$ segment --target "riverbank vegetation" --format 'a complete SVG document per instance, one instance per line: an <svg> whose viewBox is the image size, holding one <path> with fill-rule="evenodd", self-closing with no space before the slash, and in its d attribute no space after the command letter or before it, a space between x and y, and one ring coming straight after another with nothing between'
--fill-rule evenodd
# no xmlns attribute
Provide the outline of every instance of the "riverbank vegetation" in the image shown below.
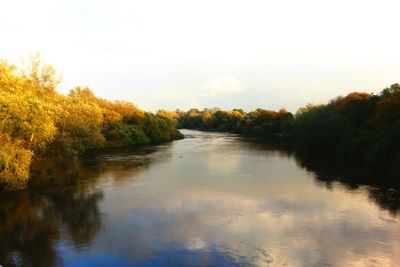
<svg viewBox="0 0 400 267"><path fill-rule="evenodd" d="M59 80L53 67L41 63L38 56L32 58L26 68L19 68L4 61L0 63L0 190L18 189L26 185L35 162L57 161L61 165L67 162L75 162L79 155L91 150L159 143L177 139L182 137L176 127L181 128L237 133L279 146L300 151L308 151L321 156L325 155L380 170L396 175L400 174L400 104L400 84L394 84L377 94L355 92L333 99L326 104L316 105L309 104L293 114L283 109L276 111L261 109L249 112L238 109L224 111L217 108L211 109L168 112L160 111L155 114L143 111L130 102L105 100L94 95L90 89L85 87L77 87L71 90L67 96L56 92Z"/></svg>
<svg viewBox="0 0 400 267"><path fill-rule="evenodd" d="M224 111L217 109L206 109L202 110L194 109L184 112L178 110L174 113L178 116L178 127L183 128L237 133L255 138L259 140L296 150L311 151L320 156L328 155L343 160L381 170L398 177L400 170L400 84L394 84L384 89L377 95L373 94L356 92L333 99L326 104L316 105L310 104L301 108L294 114L282 109L278 111L259 109L247 113L239 109Z"/></svg>
<svg viewBox="0 0 400 267"><path fill-rule="evenodd" d="M34 56L25 68L19 68L4 61L0 61L0 191L20 188L25 186L29 178L32 162L49 158L58 159L61 163L73 160L88 150L112 147L122 147L165 142L183 137L175 126L176 121L170 118L161 112L157 114L143 111L130 102L120 101L109 101L95 96L89 88L76 87L70 91L68 95L59 94L56 90L59 80L53 67L49 65L42 64L38 56Z"/></svg>

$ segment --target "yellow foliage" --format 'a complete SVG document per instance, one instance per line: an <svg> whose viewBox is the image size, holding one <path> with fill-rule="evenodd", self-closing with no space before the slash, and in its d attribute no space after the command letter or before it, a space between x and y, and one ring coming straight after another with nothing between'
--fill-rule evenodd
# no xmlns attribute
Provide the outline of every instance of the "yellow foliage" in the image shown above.
<svg viewBox="0 0 400 267"><path fill-rule="evenodd" d="M89 149L110 146L119 147L123 146L145 144L151 142L168 141L181 136L175 127L175 113L162 112L156 116L144 112L131 103L124 101L110 101L96 97L89 87L77 87L70 91L68 96L59 95L55 89L59 82L59 78L52 66L41 63L39 55L34 54L22 70L4 61L0 61L0 188L17 188L24 185L29 177L29 170L32 159L42 158L49 155L73 158Z"/></svg>
<svg viewBox="0 0 400 267"><path fill-rule="evenodd" d="M25 149L10 141L10 138L3 134L0 138L0 189L7 190L20 188L24 187L29 177L29 170L33 154L29 149Z"/></svg>
<svg viewBox="0 0 400 267"><path fill-rule="evenodd" d="M28 93L23 94L19 93L14 93L3 92L0 96L0 133L6 133L13 139L20 140L26 148L30 147L34 149L44 148L45 144L52 140L56 133L56 128L53 119L53 113L50 107L50 105Z"/></svg>
<svg viewBox="0 0 400 267"><path fill-rule="evenodd" d="M113 110L118 113L122 116L124 121L136 120L140 120L144 119L145 115L145 112L139 109L132 103L125 101L115 101L113 102L112 103L112 110Z"/></svg>

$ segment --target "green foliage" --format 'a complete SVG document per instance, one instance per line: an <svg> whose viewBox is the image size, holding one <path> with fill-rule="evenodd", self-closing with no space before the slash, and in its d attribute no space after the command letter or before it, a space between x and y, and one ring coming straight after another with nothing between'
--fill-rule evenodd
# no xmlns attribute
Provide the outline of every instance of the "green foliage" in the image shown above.
<svg viewBox="0 0 400 267"><path fill-rule="evenodd" d="M384 168L396 174L400 173L399 163L400 159L400 124L400 84L395 84L382 91L380 95L365 93L354 92L342 97L338 97L332 100L326 105L308 105L299 109L294 116L282 109L278 112L260 109L247 113L240 110L224 111L217 109L206 109L202 111L192 109L186 112L176 111L179 119L177 125L181 128L232 132L254 137L264 142L288 146L298 150L311 151L322 154L334 155L339 158L359 164L364 164L378 168Z"/></svg>
<svg viewBox="0 0 400 267"><path fill-rule="evenodd" d="M177 112L179 119L177 124L178 128L199 129L209 131L218 131L240 133L244 135L256 137L263 140L267 140L270 142L280 141L282 139L286 139L288 134L287 129L293 119L293 115L285 110L283 109L278 112L268 110L258 109L252 112L246 113L240 109L234 109L230 111L222 111L218 109L206 109L202 111L198 111L197 109L192 109L187 112Z"/></svg>
<svg viewBox="0 0 400 267"><path fill-rule="evenodd" d="M309 106L299 109L295 116L292 129L295 142L300 145L307 148L319 148L324 150L327 152L331 152L335 150L339 140L338 140L346 127L346 122L332 107L323 105L317 106Z"/></svg>
<svg viewBox="0 0 400 267"><path fill-rule="evenodd" d="M172 140L182 138L182 136L176 128L175 126L176 122L173 120L159 115L155 115L151 113L145 113L145 115L142 124L145 134L149 137L150 141L155 143L164 142L168 140Z"/></svg>
<svg viewBox="0 0 400 267"><path fill-rule="evenodd" d="M145 144L149 143L149 139L144 132L142 128L136 125L131 125L120 123L114 123L109 125L105 130L105 136L108 141L109 146L117 147L126 146Z"/></svg>

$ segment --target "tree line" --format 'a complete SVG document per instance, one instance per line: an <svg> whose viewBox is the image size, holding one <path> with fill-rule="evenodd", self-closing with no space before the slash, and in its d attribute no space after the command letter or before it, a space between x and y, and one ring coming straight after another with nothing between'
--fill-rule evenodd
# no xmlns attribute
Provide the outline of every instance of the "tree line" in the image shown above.
<svg viewBox="0 0 400 267"><path fill-rule="evenodd" d="M238 109L224 111L217 108L211 109L182 111L178 110L172 112L160 110L155 114L143 111L130 102L105 100L94 95L90 89L85 87L77 87L71 90L67 96L56 92L59 80L53 67L42 63L36 55L25 68L19 68L5 61L0 61L0 191L24 187L29 179L33 164L50 158L58 162L74 161L85 152L96 149L122 147L165 142L183 137L177 129L182 128L236 133L255 138L262 141L292 149L310 151L319 155L327 155L379 169L384 169L396 174L400 173L400 84L394 84L377 94L355 92L333 99L326 104L316 105L310 104L301 108L294 114L282 109L278 111L259 109L249 112Z"/></svg>
<svg viewBox="0 0 400 267"><path fill-rule="evenodd" d="M77 87L71 90L68 95L59 94L56 90L59 80L55 70L51 65L43 64L37 55L32 57L27 66L19 68L5 61L0 61L0 191L20 188L25 186L30 176L30 170L33 162L48 158L58 158L62 161L72 160L89 150L112 147L122 147L146 144L151 144L169 141L183 137L176 128L176 122L161 111L155 114L143 111L130 102L122 101L109 101L95 96L89 88Z"/></svg>
<svg viewBox="0 0 400 267"><path fill-rule="evenodd" d="M293 149L312 152L320 156L328 155L358 164L380 169L398 176L400 172L400 84L394 84L384 89L378 94L355 92L331 100L326 104L315 105L311 104L301 108L294 114L282 109L278 111L259 109L247 113L240 109L234 109L230 111L224 111L217 108L200 110L192 109L186 112L178 110L173 112L178 119L178 128L184 128L211 131L220 131L236 133L256 138L259 140Z"/></svg>

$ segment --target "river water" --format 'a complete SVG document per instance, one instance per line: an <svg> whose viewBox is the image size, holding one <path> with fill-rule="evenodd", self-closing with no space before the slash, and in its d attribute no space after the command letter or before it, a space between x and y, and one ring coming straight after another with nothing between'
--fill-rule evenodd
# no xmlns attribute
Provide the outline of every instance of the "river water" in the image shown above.
<svg viewBox="0 0 400 267"><path fill-rule="evenodd" d="M0 199L0 263L4 266L232 266L400 266L400 194L398 190L365 185L344 178L328 168L330 162L325 162L323 167L311 165L295 156L230 134L200 132L184 130L185 139L162 145L128 151L106 152L83 159L77 173L68 178L53 177L34 189L1 194Z"/></svg>

